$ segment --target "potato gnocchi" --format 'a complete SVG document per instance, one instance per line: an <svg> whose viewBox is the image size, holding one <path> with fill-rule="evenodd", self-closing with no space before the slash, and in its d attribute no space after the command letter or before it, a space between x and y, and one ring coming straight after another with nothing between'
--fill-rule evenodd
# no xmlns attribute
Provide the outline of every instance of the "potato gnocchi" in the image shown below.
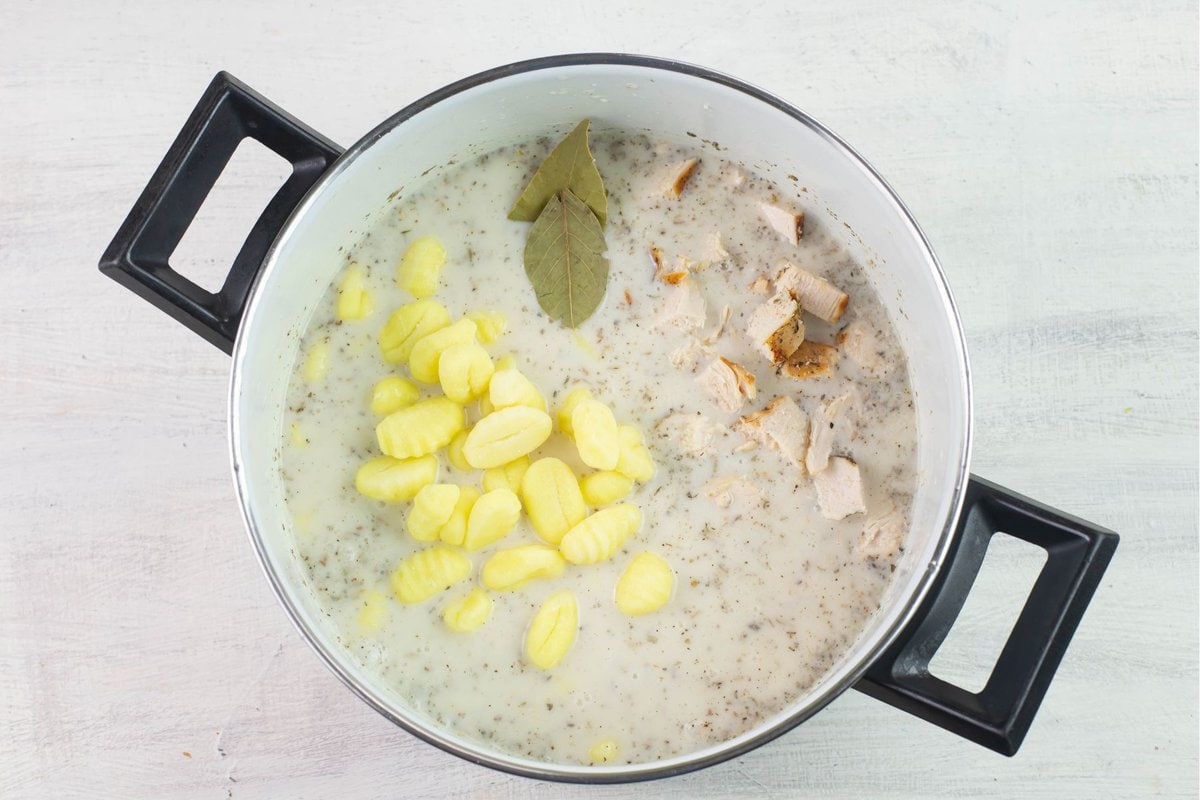
<svg viewBox="0 0 1200 800"><path fill-rule="evenodd" d="M493 611L493 600L483 589L475 588L465 595L448 603L442 614L442 618L447 628L458 633L468 633L476 630L486 623Z"/></svg>
<svg viewBox="0 0 1200 800"><path fill-rule="evenodd" d="M621 548L627 539L634 534L641 522L641 513L637 506L630 504L623 504L600 510L587 517L568 531L561 540L560 549L564 557L573 564L593 564L612 558Z"/></svg>
<svg viewBox="0 0 1200 800"><path fill-rule="evenodd" d="M548 671L559 665L574 643L577 634L579 618L578 605L575 597L570 591L560 591L547 598L532 619L526 637L525 655L533 665Z"/></svg>
<svg viewBox="0 0 1200 800"><path fill-rule="evenodd" d="M643 552L634 557L618 579L615 590L615 602L620 611L629 616L640 616L657 610L667 603L670 598L674 585L674 574L669 564L659 556L650 552Z"/></svg>
<svg viewBox="0 0 1200 800"><path fill-rule="evenodd" d="M472 563L466 556L454 549L443 546L434 546L417 552L401 561L391 576L391 583L396 596L402 603L409 604L421 603L453 585L467 578L471 571Z"/></svg>

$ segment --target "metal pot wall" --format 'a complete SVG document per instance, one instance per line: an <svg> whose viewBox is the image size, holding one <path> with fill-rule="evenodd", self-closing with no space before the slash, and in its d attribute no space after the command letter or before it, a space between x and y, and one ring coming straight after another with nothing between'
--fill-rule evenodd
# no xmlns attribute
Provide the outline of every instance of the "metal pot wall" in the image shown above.
<svg viewBox="0 0 1200 800"><path fill-rule="evenodd" d="M969 370L959 318L935 256L908 211L880 176L840 138L785 101L733 78L679 62L617 54L581 54L545 58L499 67L447 86L400 111L345 151L223 72L213 81L100 262L100 269L234 357L229 412L231 455L239 502L254 547L274 590L299 630L333 671L361 698L401 727L462 758L514 773L555 780L609 782L663 777L717 763L764 743L802 722L851 686L999 752L1012 755L1021 744L1062 655L1116 547L1118 536L970 475L971 397ZM501 753L432 724L352 660L328 628L293 556L276 455L285 391L305 324L341 264L337 249L354 241L395 192L417 188L429 169L529 138L587 116L597 125L649 130L656 137L679 142L719 141L723 158L746 163L775 181L801 174L818 215L833 215L852 231L848 245L862 263L872 263L871 275L909 357L919 423L918 485L907 546L881 608L848 654L792 707L726 743L662 761L610 767L541 763ZM1047 550L1047 560L984 690L974 694L932 676L927 667L966 599L993 533L1001 530ZM250 136L293 163L293 172L256 222L219 293L208 293L171 269L170 256L239 143Z"/></svg>

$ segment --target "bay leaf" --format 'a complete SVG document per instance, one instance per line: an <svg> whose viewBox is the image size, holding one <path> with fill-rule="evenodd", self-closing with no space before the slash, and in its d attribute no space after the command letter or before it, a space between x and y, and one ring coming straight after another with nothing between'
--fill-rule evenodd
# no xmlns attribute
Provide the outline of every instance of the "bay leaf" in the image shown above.
<svg viewBox="0 0 1200 800"><path fill-rule="evenodd" d="M605 255L606 244L600 223L592 209L567 188L551 195L530 229L524 253L525 270L542 309L547 315L571 328L577 327L595 311L604 297L610 265Z"/></svg>
<svg viewBox="0 0 1200 800"><path fill-rule="evenodd" d="M603 181L588 144L588 132L590 120L585 119L578 124L547 156L524 189L508 214L510 220L531 222L537 220L552 196L561 189L568 189L593 211L603 229L607 219L607 199Z"/></svg>

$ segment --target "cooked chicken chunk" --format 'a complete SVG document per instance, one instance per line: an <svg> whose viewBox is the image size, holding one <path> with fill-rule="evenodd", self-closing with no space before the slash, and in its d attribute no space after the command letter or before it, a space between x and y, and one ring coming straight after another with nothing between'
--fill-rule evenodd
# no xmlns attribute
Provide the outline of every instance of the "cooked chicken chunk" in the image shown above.
<svg viewBox="0 0 1200 800"><path fill-rule="evenodd" d="M665 194L669 197L678 198L681 194L694 173L699 162L698 158L690 158L673 166L670 171L671 176L665 189Z"/></svg>
<svg viewBox="0 0 1200 800"><path fill-rule="evenodd" d="M888 366L880 355L881 349L875 334L869 325L861 320L854 320L848 324L838 336L838 342L842 351L854 362L867 372L874 374L885 372Z"/></svg>
<svg viewBox="0 0 1200 800"><path fill-rule="evenodd" d="M658 280L673 285L679 284L685 279L689 277L688 260L678 256L675 266L668 265L663 251L655 245L650 246L650 255L655 271L654 277Z"/></svg>
<svg viewBox="0 0 1200 800"><path fill-rule="evenodd" d="M866 511L861 476L858 465L850 459L838 456L830 459L827 468L812 477L816 490L820 512L826 519L839 520L849 515Z"/></svg>
<svg viewBox="0 0 1200 800"><path fill-rule="evenodd" d="M907 530L907 521L900 510L893 503L886 512L881 515L869 517L864 524L857 547L859 553L868 558L885 558L893 556L900 550Z"/></svg>
<svg viewBox="0 0 1200 800"><path fill-rule="evenodd" d="M804 216L803 212L792 212L775 205L762 202L759 206L760 212L767 223L774 230L784 239L796 246L803 235L803 226Z"/></svg>
<svg viewBox="0 0 1200 800"><path fill-rule="evenodd" d="M655 324L660 327L673 326L687 331L702 327L705 323L706 311L705 301L696 283L686 276L668 291L664 305L657 318Z"/></svg>
<svg viewBox="0 0 1200 800"><path fill-rule="evenodd" d="M785 261L776 274L774 280L776 291L785 291L795 298L803 310L831 323L836 323L841 317L848 303L848 295L829 282L818 276L797 267Z"/></svg>
<svg viewBox="0 0 1200 800"><path fill-rule="evenodd" d="M852 435L853 415L856 398L854 392L848 392L821 406L812 416L811 433L805 461L806 466L810 475L815 475L825 469L828 464L831 453L836 442L847 442Z"/></svg>
<svg viewBox="0 0 1200 800"><path fill-rule="evenodd" d="M804 339L804 326L800 319L798 304L791 296L784 292L777 292L774 296L760 305L751 313L746 326L747 335L756 348L773 364L780 365L800 346Z"/></svg>
<svg viewBox="0 0 1200 800"><path fill-rule="evenodd" d="M715 264L724 261L731 256L724 246L722 234L718 231L710 234L704 238L702 245L697 252L693 254L698 262L704 264Z"/></svg>
<svg viewBox="0 0 1200 800"><path fill-rule="evenodd" d="M753 400L757 397L756 380L754 375L745 369L739 364L721 356L720 360L729 368L733 371L737 379L738 387L739 391L749 400Z"/></svg>
<svg viewBox="0 0 1200 800"><path fill-rule="evenodd" d="M788 358L779 372L783 375L798 380L829 375L832 371L837 361L838 351L834 346L826 344L808 341L804 341Z"/></svg>
<svg viewBox="0 0 1200 800"><path fill-rule="evenodd" d="M770 444L779 450L788 461L799 468L803 465L808 436L808 420L804 413L789 396L780 396L771 401L765 409L745 416L733 425L734 429L751 439Z"/></svg>
<svg viewBox="0 0 1200 800"><path fill-rule="evenodd" d="M711 332L703 337L701 341L705 345L712 345L718 340L722 333L731 316L731 306L727 303L723 308L715 327Z"/></svg>
<svg viewBox="0 0 1200 800"><path fill-rule="evenodd" d="M710 395L721 409L732 412L740 411L746 399L753 399L756 393L754 376L747 372L734 362L718 357L710 362L706 368L696 378L698 384Z"/></svg>
<svg viewBox="0 0 1200 800"><path fill-rule="evenodd" d="M670 361L675 368L689 372L693 370L700 359L707 351L700 341L693 337L688 337L686 342L673 350L669 355Z"/></svg>
<svg viewBox="0 0 1200 800"><path fill-rule="evenodd" d="M723 432L724 426L699 413L676 413L663 418L655 427L655 432L672 442L682 455L701 456L705 454L717 436Z"/></svg>

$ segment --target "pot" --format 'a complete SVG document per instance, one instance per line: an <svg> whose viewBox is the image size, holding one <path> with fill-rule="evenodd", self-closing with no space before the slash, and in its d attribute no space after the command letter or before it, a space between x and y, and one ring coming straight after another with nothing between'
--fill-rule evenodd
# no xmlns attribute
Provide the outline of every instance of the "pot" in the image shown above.
<svg viewBox="0 0 1200 800"><path fill-rule="evenodd" d="M101 270L233 356L229 417L232 467L245 524L266 576L293 622L323 660L353 692L400 727L464 759L513 773L552 780L610 782L663 777L718 763L761 745L802 722L852 687L1003 754L1013 755L1021 744L1063 653L1116 547L1117 535L968 474L972 424L971 384L964 340L954 303L931 247L902 203L874 169L837 136L789 103L731 77L680 62L616 54L579 54L538 59L492 69L443 88L401 110L345 151L225 73L218 73L101 260ZM291 552L277 453L285 391L307 320L343 261L337 253L403 187L416 187L430 169L585 118L682 142L706 141L730 160L744 162L779 183L789 174L802 175L814 213L845 223L851 252L866 265L908 355L919 420L918 484L907 547L875 617L845 657L793 706L731 741L654 763L596 767L543 763L502 753L438 727L391 694L337 646ZM1047 550L1047 559L984 689L974 694L929 674L929 664L965 601L993 534L999 530ZM294 170L257 220L219 292L210 294L170 268L171 254L235 149L248 136L290 161Z"/></svg>

